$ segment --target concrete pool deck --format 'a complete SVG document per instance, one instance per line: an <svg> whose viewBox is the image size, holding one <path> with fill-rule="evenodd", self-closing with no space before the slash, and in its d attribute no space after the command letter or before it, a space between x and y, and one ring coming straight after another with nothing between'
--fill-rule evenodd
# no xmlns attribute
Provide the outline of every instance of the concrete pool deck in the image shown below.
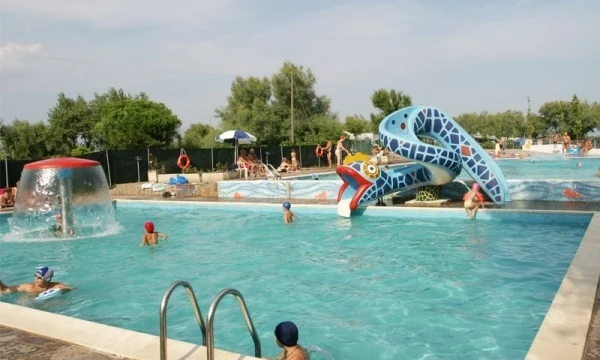
<svg viewBox="0 0 600 360"><path fill-rule="evenodd" d="M13 359L42 360L76 359L97 360L117 360L117 359L130 360L124 358L98 352L88 348L57 340L45 337L8 327L0 326L0 359Z"/></svg>
<svg viewBox="0 0 600 360"><path fill-rule="evenodd" d="M600 275L600 227L600 203L566 202L515 202L508 205L489 207L495 211L554 212L594 213L592 220L545 318L532 344L526 359L535 360L600 360L600 300L598 294L598 282ZM90 359L159 359L157 337L95 323L0 302L0 345L5 346L2 342L2 330L9 328L22 330L10 332L10 343L31 343L35 348L44 346L56 348L54 355L46 359L73 359L61 352L75 345L85 347L76 351L90 351L79 358ZM187 358L206 359L206 349L201 346L168 339L168 359L182 359ZM234 203L282 203L278 200L264 199L254 201L250 199L238 200L221 200L196 198L160 199L150 196L126 196L114 198L125 200L176 201ZM215 350L218 360L248 360L256 358ZM326 200L295 200L294 204L334 205L336 201ZM15 350L19 345L6 348L15 354L13 359L37 359ZM457 211L454 207L461 207L462 203L458 202L439 208L434 211ZM50 339L36 334L45 334L55 339ZM407 207L395 205L388 208L403 207L405 212ZM3 355L0 349L0 359ZM34 345L38 343L47 345Z"/></svg>

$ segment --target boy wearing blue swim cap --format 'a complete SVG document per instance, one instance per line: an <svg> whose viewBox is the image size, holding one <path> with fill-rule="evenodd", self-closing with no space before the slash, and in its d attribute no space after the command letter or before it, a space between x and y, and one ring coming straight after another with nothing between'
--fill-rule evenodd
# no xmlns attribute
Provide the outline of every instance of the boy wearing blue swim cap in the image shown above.
<svg viewBox="0 0 600 360"><path fill-rule="evenodd" d="M297 219L297 216L289 209L291 209L291 205L289 202L285 202L283 203L284 223L289 223L293 222L294 217L295 218Z"/></svg>
<svg viewBox="0 0 600 360"><path fill-rule="evenodd" d="M45 291L53 289L59 289L64 292L72 290L72 288L61 282L53 282L51 281L54 275L53 269L46 267L39 267L35 274L35 281L32 283L26 283L19 285L6 285L0 280L0 294L4 293L23 292L27 292L31 294L39 294Z"/></svg>

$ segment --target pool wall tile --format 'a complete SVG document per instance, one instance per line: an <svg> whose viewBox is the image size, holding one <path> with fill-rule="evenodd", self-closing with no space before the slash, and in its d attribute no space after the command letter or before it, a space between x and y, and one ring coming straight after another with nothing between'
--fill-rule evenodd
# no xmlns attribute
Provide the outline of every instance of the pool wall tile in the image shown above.
<svg viewBox="0 0 600 360"><path fill-rule="evenodd" d="M342 180L312 180L308 181L290 181L291 199L305 199L328 200L337 200L339 190L342 184Z"/></svg>
<svg viewBox="0 0 600 360"><path fill-rule="evenodd" d="M592 217L592 212L583 211L579 212L569 211L568 213L560 211L507 210L499 209L485 209L478 212L477 219L484 220L504 220L520 222L546 222L550 223L565 222L581 222L582 226L587 226ZM250 209L254 212L272 213L280 210L281 204L246 203L242 200L233 202L201 202L179 201L129 200L118 200L117 207L123 209L147 208L149 204L156 208L187 208L201 208L215 210L222 210L245 211ZM458 208L421 208L399 207L381 207L369 206L357 212L355 216L367 216L422 220L439 219L456 219L468 221L464 209ZM312 215L321 214L337 216L337 205L296 204L292 202L294 210L300 215Z"/></svg>
<svg viewBox="0 0 600 360"><path fill-rule="evenodd" d="M307 180L273 181L259 180L261 181L224 181L218 183L218 192L220 198L296 199L337 200L337 195L342 184L342 180ZM518 180L507 180L512 200L517 201L567 201L600 202L600 180L585 180L581 181L567 180ZM466 186L470 186L473 181L455 181L444 186L441 193L441 198L456 199L461 199L466 190ZM415 193L413 191L404 194Z"/></svg>
<svg viewBox="0 0 600 360"><path fill-rule="evenodd" d="M257 180L255 181L222 181L217 183L218 187L218 198L231 198L240 199L244 198L275 199L284 199L289 198L289 181L275 181Z"/></svg>

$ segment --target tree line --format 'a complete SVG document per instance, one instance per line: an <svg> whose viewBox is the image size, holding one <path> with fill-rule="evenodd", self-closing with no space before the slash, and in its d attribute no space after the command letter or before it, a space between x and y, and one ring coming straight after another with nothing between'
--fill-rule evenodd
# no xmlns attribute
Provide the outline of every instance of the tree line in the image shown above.
<svg viewBox="0 0 600 360"><path fill-rule="evenodd" d="M257 137L257 146L298 145L313 145L338 138L345 131L355 135L367 132L377 133L379 124L384 117L399 109L413 104L412 96L402 91L394 89L378 89L371 94L371 101L375 110L368 118L357 114L348 116L342 121L337 113L331 110L331 98L315 91L317 79L312 70L286 61L271 77L238 77L233 80L225 106L215 109L215 116L220 120L217 127L195 122L181 135L181 120L164 104L151 100L146 93L131 95L120 89L111 88L105 94L96 94L90 100L79 96L73 99L60 92L54 106L49 109L47 121L31 122L19 119L0 125L1 155L14 159L37 159L55 156L78 155L105 149L120 150L147 148L203 148L231 146L217 143L213 139L223 131L237 129L248 131ZM566 132L574 139L584 138L587 133L600 125L600 103L580 99L574 94L570 101L556 100L546 102L535 112L529 107L526 113L515 110L493 113L484 112L459 114L453 118L468 132L483 137L542 137Z"/></svg>

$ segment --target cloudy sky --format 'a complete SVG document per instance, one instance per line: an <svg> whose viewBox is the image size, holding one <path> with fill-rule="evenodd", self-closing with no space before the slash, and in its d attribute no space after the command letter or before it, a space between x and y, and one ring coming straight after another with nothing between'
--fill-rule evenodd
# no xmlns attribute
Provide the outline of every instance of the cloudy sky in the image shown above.
<svg viewBox="0 0 600 360"><path fill-rule="evenodd" d="M119 0L3 0L0 7L0 119L46 120L48 108L53 105L59 92L89 97L112 86L134 93L145 90L154 100L166 103L182 120L185 128L191 123L208 121L215 108L224 105L234 75L262 76L274 73L285 60L311 67L319 79L317 90L331 96L333 109L343 116L355 113L367 115L373 110L369 98L375 88L396 88L410 93L416 103L433 105L453 114L470 111L526 110L528 95L535 109L546 100L569 99L575 91L583 98L600 102L600 48L598 44L600 0L380 0L360 1L316 0Z"/></svg>

